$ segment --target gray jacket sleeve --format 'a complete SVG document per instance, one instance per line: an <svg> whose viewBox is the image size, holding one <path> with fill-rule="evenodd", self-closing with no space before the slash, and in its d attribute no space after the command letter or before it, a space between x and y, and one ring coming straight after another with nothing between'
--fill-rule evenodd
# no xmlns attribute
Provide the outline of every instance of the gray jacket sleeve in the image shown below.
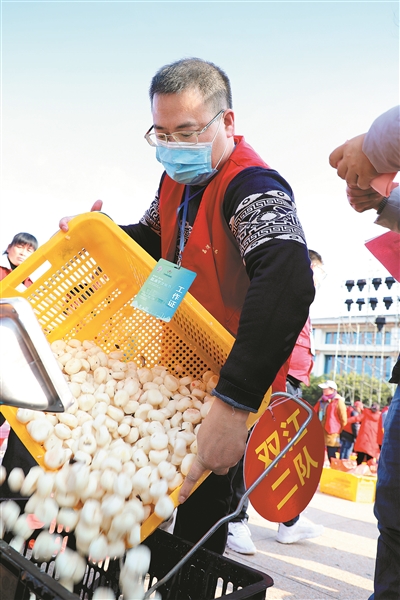
<svg viewBox="0 0 400 600"><path fill-rule="evenodd" d="M380 173L390 173L400 171L400 106L396 106L379 116L372 124L364 139L363 147L363 151L374 167Z"/></svg>
<svg viewBox="0 0 400 600"><path fill-rule="evenodd" d="M384 208L375 221L375 223L381 226L389 229L400 234L400 187L396 187L392 192L389 197L386 203Z"/></svg>
<svg viewBox="0 0 400 600"><path fill-rule="evenodd" d="M396 106L379 116L372 124L364 139L363 147L363 151L374 167L380 173L391 173L400 171L400 106ZM378 216L375 223L398 233L400 233L400 188L396 187L391 193L383 209Z"/></svg>

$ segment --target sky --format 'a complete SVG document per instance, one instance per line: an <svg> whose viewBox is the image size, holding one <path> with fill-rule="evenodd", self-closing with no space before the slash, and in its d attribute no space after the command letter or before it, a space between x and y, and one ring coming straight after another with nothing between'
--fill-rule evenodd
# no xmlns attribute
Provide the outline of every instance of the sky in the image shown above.
<svg viewBox="0 0 400 600"><path fill-rule="evenodd" d="M355 213L347 203L344 183L327 163L330 152L344 141L366 131L375 118L399 102L399 9L397 1L325 2L251 2L205 2L33 1L1 0L1 190L0 251L4 250L17 231L33 233L43 245L57 230L60 217L89 211L96 198L104 201L103 210L119 224L136 223L153 199L162 169L143 136L152 123L148 93L151 78L162 65L192 55L212 61L226 71L231 80L236 129L257 152L291 184L309 247L322 254L327 275L311 310L315 317L332 317L344 311L344 281L388 274L364 247L365 241L387 231L374 224L375 212Z"/></svg>

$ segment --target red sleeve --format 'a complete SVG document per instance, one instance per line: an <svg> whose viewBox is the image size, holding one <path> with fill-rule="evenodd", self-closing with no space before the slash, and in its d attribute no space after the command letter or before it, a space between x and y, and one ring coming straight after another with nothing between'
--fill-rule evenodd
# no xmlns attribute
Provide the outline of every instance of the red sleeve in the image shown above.
<svg viewBox="0 0 400 600"><path fill-rule="evenodd" d="M361 416L359 413L358 415L349 417L347 419L347 424L358 423L361 421Z"/></svg>

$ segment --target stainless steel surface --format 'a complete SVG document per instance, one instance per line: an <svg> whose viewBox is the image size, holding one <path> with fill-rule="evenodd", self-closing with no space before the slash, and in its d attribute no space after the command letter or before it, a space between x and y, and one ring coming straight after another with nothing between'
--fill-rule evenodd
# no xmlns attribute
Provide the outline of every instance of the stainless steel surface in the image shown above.
<svg viewBox="0 0 400 600"><path fill-rule="evenodd" d="M297 441L302 435L307 426L310 422L313 416L313 408L300 399L289 394L278 392L271 395L271 399L268 409L273 405L273 399L279 397L294 401L302 406L306 410L308 414L307 418L296 434L262 473L246 491L242 497L235 511L216 522L204 535L163 578L156 582L152 587L148 589L143 598L148 599L154 591L169 580L210 537L221 525L229 521L240 514L242 508L245 500L286 453Z"/></svg>
<svg viewBox="0 0 400 600"><path fill-rule="evenodd" d="M0 404L53 412L62 412L71 405L73 399L68 386L37 320L29 302L22 298L11 298L9 299L0 299Z"/></svg>

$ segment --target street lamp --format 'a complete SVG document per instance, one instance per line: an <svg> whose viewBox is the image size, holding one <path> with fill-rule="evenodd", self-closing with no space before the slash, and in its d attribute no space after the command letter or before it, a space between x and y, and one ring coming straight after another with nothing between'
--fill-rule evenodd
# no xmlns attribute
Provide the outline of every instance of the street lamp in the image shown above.
<svg viewBox="0 0 400 600"><path fill-rule="evenodd" d="M350 311L351 307L352 303L353 305L353 301L352 299L348 299L344 301L347 306L347 310Z"/></svg>
<svg viewBox="0 0 400 600"><path fill-rule="evenodd" d="M372 281L373 287L374 285L375 290L379 290L378 289L382 282L382 279L380 278L373 278Z"/></svg>
<svg viewBox="0 0 400 600"><path fill-rule="evenodd" d="M359 311L361 311L362 307L365 303L365 302L364 298L360 298L356 300L357 305L358 303Z"/></svg>
<svg viewBox="0 0 400 600"><path fill-rule="evenodd" d="M387 310L389 310L390 306L392 305L393 301L392 297L385 297L384 296L383 301Z"/></svg>
<svg viewBox="0 0 400 600"><path fill-rule="evenodd" d="M395 279L392 277L390 276L385 278L385 282L389 290L391 288L395 282Z"/></svg>
<svg viewBox="0 0 400 600"><path fill-rule="evenodd" d="M374 311L378 303L378 299L374 297L375 298L369 298L369 304L370 304L373 311Z"/></svg>
<svg viewBox="0 0 400 600"><path fill-rule="evenodd" d="M358 279L357 281L357 285L360 291L362 291L366 284L366 279Z"/></svg>
<svg viewBox="0 0 400 600"><path fill-rule="evenodd" d="M383 328L384 324L385 326L386 321L385 317L377 317L375 321L376 326L377 324L377 329L379 333Z"/></svg>

